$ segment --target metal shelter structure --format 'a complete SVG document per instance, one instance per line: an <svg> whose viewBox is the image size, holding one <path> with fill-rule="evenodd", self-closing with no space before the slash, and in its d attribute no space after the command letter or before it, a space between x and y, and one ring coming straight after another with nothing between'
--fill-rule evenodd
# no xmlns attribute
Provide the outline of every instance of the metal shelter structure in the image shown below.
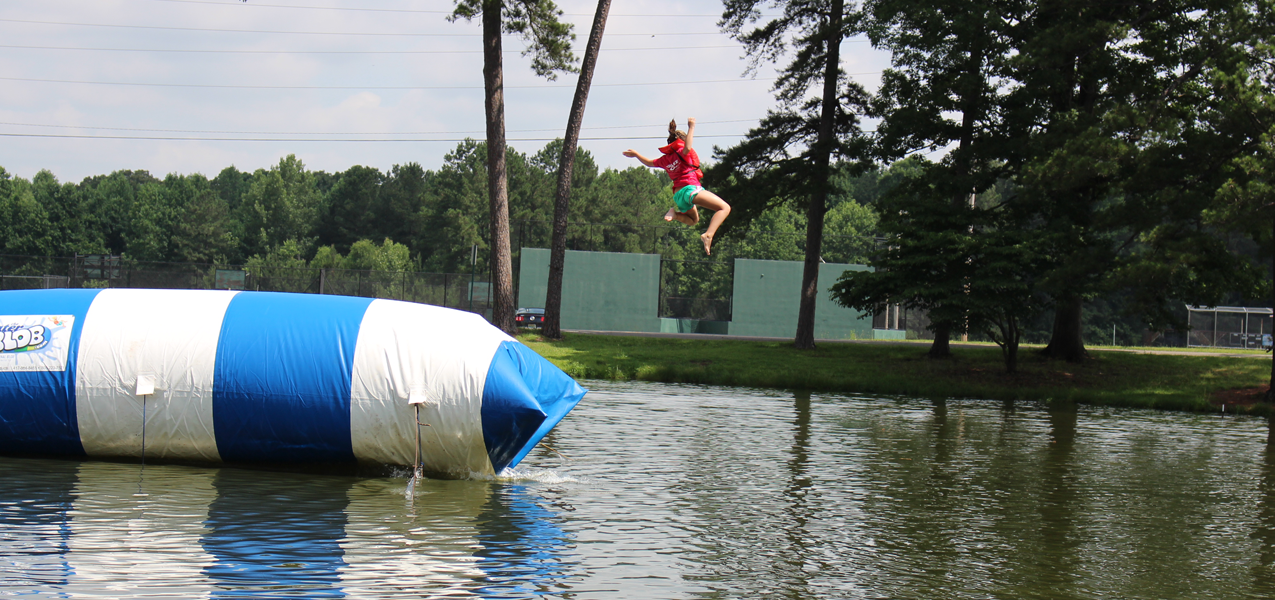
<svg viewBox="0 0 1275 600"><path fill-rule="evenodd" d="M1204 307L1187 305L1190 330L1187 341L1188 347L1209 347L1267 349L1271 348L1274 322L1271 308L1257 307Z"/></svg>

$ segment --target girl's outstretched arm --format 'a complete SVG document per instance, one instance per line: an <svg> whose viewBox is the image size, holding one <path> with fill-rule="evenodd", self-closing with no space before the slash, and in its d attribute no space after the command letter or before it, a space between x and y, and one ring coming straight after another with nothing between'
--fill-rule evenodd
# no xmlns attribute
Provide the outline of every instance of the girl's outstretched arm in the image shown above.
<svg viewBox="0 0 1275 600"><path fill-rule="evenodd" d="M622 153L625 157L636 158L644 165L651 168L656 168L654 164L650 159L631 149L628 149Z"/></svg>
<svg viewBox="0 0 1275 600"><path fill-rule="evenodd" d="M692 149L692 141L694 133L696 119L692 117L687 119L687 131L685 143L685 147L688 149Z"/></svg>

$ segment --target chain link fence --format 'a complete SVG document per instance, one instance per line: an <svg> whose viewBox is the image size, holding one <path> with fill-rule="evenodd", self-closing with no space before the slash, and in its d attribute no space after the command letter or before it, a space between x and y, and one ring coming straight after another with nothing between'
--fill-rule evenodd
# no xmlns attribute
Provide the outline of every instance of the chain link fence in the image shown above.
<svg viewBox="0 0 1275 600"><path fill-rule="evenodd" d="M0 289L36 289L59 287L182 289L235 289L345 295L394 299L459 309L489 315L492 304L488 274L403 272L186 263L140 262L117 256L40 257L0 255ZM703 257L698 229L660 223L647 225L576 222L567 225L567 250L661 254L659 317L712 321L731 321L734 257L800 260L805 241L804 233L750 234L741 241L723 238L714 244L712 257ZM511 225L515 286L517 282L521 247L551 247L551 221L514 221ZM854 253L867 252L878 243L874 238L853 236L824 236L827 261L853 261L859 254L841 256L835 248L855 248ZM757 254L763 246L783 255Z"/></svg>
<svg viewBox="0 0 1275 600"><path fill-rule="evenodd" d="M489 277L480 273L434 273L306 268L256 267L217 264L140 262L112 256L39 257L0 255L0 289L99 288L198 289L231 289L343 295L400 300L464 310L490 316L491 302ZM11 274L42 271L40 275Z"/></svg>
<svg viewBox="0 0 1275 600"><path fill-rule="evenodd" d="M34 276L20 276L0 275L0 290L50 289L53 288L64 288L69 287L69 278L65 276L54 275Z"/></svg>
<svg viewBox="0 0 1275 600"><path fill-rule="evenodd" d="M1264 349L1272 347L1273 326L1272 309L1257 307L1210 307L1188 306L1188 321L1190 328L1187 338L1187 347L1218 347L1227 348Z"/></svg>

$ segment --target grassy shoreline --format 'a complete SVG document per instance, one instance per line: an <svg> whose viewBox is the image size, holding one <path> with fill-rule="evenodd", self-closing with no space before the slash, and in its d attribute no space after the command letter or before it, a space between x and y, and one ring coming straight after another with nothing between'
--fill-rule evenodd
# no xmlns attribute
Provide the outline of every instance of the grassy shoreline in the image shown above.
<svg viewBox="0 0 1275 600"><path fill-rule="evenodd" d="M953 349L954 359L941 361L927 359L925 344L825 343L811 351L798 351L787 341L703 340L569 333L561 341L549 342L532 332L518 338L573 377L809 390L857 394L1053 402L1203 412L1222 411L1219 393L1257 388L1269 382L1271 365L1262 352L1253 357L1213 356L1205 352L1177 355L1092 350L1090 359L1080 364L1045 360L1031 347L1020 352L1020 373L1007 375L998 346L962 346ZM1230 393L1226 411L1269 416L1271 406Z"/></svg>

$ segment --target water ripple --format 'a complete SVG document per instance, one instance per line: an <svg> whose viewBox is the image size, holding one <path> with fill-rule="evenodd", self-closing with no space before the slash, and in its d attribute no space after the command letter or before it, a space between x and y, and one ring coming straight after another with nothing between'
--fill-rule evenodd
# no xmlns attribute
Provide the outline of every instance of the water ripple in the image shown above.
<svg viewBox="0 0 1275 600"><path fill-rule="evenodd" d="M598 381L584 401L516 470L462 481L420 480L407 496L410 471L369 478L87 461L0 458L0 595L204 597L481 598L1130 598L1275 596L1275 449L1267 423L1256 419L1105 409L1064 410L1026 404L881 398Z"/></svg>

